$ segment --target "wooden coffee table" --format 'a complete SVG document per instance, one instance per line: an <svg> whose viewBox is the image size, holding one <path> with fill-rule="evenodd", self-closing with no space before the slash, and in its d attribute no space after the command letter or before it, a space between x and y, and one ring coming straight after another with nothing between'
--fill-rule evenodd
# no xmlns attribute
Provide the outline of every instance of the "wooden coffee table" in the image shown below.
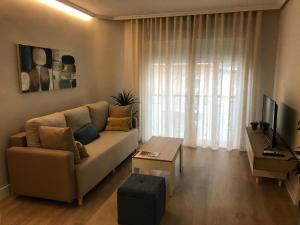
<svg viewBox="0 0 300 225"><path fill-rule="evenodd" d="M140 169L155 170L160 170L169 172L169 193L172 197L174 189L175 167L175 162L178 156L180 156L180 173L182 173L183 169L182 139L178 138L174 138L164 137L153 136L150 140L145 143L138 151L158 152L160 154L155 158L142 158L135 156L139 153L136 153L132 158L132 173L139 173Z"/></svg>

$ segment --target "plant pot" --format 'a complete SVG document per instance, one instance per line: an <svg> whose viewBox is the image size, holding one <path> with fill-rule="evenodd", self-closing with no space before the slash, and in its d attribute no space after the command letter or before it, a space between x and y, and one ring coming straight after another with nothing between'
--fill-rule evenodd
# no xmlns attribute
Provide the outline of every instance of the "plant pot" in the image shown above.
<svg viewBox="0 0 300 225"><path fill-rule="evenodd" d="M257 130L258 126L259 123L255 121L250 123L253 131Z"/></svg>
<svg viewBox="0 0 300 225"><path fill-rule="evenodd" d="M270 125L269 123L263 122L261 124L261 128L265 134L265 132L268 132Z"/></svg>

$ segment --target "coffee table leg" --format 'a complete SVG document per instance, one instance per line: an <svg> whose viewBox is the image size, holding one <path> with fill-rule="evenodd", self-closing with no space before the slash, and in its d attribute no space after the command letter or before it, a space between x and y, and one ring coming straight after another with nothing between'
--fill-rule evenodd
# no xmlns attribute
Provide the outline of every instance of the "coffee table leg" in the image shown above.
<svg viewBox="0 0 300 225"><path fill-rule="evenodd" d="M132 168L132 173L136 173L139 174L140 173L140 169L138 168Z"/></svg>
<svg viewBox="0 0 300 225"><path fill-rule="evenodd" d="M140 171L140 170L137 166L136 168L135 162L136 161L132 160L132 173L139 173Z"/></svg>
<svg viewBox="0 0 300 225"><path fill-rule="evenodd" d="M169 193L170 197L173 195L174 189L175 172L175 162L174 162L170 165L169 176Z"/></svg>
<svg viewBox="0 0 300 225"><path fill-rule="evenodd" d="M180 145L180 173L184 172L183 171L183 156L182 145Z"/></svg>

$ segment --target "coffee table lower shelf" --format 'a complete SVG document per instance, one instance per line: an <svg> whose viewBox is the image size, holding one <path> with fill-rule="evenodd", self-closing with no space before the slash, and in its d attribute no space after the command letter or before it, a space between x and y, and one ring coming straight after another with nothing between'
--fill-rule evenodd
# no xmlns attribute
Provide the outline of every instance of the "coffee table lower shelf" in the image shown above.
<svg viewBox="0 0 300 225"><path fill-rule="evenodd" d="M162 148L158 149L156 149L156 151L160 151L161 154L167 152L165 151L171 150L169 151L174 153L173 154L170 158L172 159L170 160L164 160L160 157L152 159L152 158L149 159L141 158L133 156L132 159L132 173L140 173L140 170L157 170L164 171L168 172L169 190L169 195L172 196L174 191L175 169L176 165L176 160L179 156L180 158L180 165L179 167L180 175L183 171L183 165L182 146L181 142L178 142L179 139L174 139L174 145L172 146L172 150L167 148L166 150L162 144ZM154 146L150 144L157 144L158 142L162 143L165 141L169 143L172 142L172 138L156 137L152 137L149 141L149 145L145 145L145 147L142 147L141 150L145 150L149 151L150 150L146 147L149 146Z"/></svg>

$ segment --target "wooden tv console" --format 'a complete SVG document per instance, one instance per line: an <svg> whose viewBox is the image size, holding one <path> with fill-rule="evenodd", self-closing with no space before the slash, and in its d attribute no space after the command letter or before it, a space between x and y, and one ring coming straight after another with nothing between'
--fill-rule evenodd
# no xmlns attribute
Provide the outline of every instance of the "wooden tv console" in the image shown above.
<svg viewBox="0 0 300 225"><path fill-rule="evenodd" d="M256 182L258 183L260 182L260 178L264 177L278 179L278 185L281 186L283 180L287 179L287 173L295 169L297 165L297 161L293 155L287 147L285 147L279 137L277 140L279 144L274 150L279 151L285 155L284 157L266 156L262 154L264 150L268 147L268 143L265 136L260 129L253 131L251 127L247 127L246 130L246 138L245 136L246 148L248 157L251 169L252 175L256 177Z"/></svg>

